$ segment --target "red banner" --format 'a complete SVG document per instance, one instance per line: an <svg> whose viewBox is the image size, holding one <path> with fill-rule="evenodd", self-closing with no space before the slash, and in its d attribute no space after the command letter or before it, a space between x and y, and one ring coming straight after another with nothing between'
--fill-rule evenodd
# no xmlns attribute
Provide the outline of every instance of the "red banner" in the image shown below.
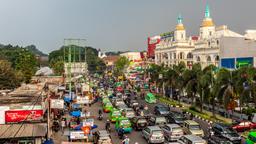
<svg viewBox="0 0 256 144"><path fill-rule="evenodd" d="M43 116L43 110L10 110L5 112L5 119L6 123L11 122L15 122L30 121L41 120Z"/></svg>

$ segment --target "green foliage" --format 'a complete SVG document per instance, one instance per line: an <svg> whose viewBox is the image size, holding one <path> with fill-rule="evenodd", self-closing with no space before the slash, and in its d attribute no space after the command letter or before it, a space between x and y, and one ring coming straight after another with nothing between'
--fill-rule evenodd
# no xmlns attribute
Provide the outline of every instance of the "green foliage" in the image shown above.
<svg viewBox="0 0 256 144"><path fill-rule="evenodd" d="M73 45L72 44L71 49L71 62L81 62L86 60L86 62L88 66L88 71L91 73L102 73L105 69L106 67L103 61L99 58L98 57L98 53L96 49L91 47L81 47ZM62 46L59 50L52 51L49 55L49 59L50 67L53 68L55 74L59 75L63 74L64 70L64 59L67 63L68 62L68 58L69 48L71 47L66 46ZM80 52L80 56L79 54Z"/></svg>
<svg viewBox="0 0 256 144"><path fill-rule="evenodd" d="M0 57L2 60L6 60L11 63L11 67L14 69L18 76L19 76L17 81L20 81L28 83L33 75L34 75L37 69L38 65L37 59L36 59L35 55L28 50L24 48L17 46L7 45L0 48Z"/></svg>
<svg viewBox="0 0 256 144"><path fill-rule="evenodd" d="M11 67L11 63L6 60L0 60L0 89L12 89L20 85L20 84L22 80L20 76L21 73L19 72L15 73L15 70Z"/></svg>
<svg viewBox="0 0 256 144"><path fill-rule="evenodd" d="M123 75L123 72L126 66L127 67L128 66L130 62L129 61L126 57L123 56L121 57L115 62L115 66L114 71L115 75L119 76L117 75Z"/></svg>

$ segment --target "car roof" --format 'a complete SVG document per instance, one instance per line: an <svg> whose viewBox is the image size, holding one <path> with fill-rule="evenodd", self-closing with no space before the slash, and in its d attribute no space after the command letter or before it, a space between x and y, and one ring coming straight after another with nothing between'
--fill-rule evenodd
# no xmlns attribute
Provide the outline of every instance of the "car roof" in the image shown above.
<svg viewBox="0 0 256 144"><path fill-rule="evenodd" d="M181 127L177 124L168 124L165 126L171 127L169 128L177 127Z"/></svg>
<svg viewBox="0 0 256 144"><path fill-rule="evenodd" d="M162 129L158 126L148 126L149 129L154 130L160 130Z"/></svg>
<svg viewBox="0 0 256 144"><path fill-rule="evenodd" d="M221 123L214 123L213 126L218 126L226 128L229 128L231 126Z"/></svg>
<svg viewBox="0 0 256 144"><path fill-rule="evenodd" d="M195 121L191 120L187 120L185 121L184 122L184 123L193 124L199 124Z"/></svg>
<svg viewBox="0 0 256 144"><path fill-rule="evenodd" d="M100 136L105 136L110 134L105 130L99 130L98 132Z"/></svg>
<svg viewBox="0 0 256 144"><path fill-rule="evenodd" d="M185 137L190 140L195 141L205 141L205 140L198 136L194 135L186 135L182 136Z"/></svg>

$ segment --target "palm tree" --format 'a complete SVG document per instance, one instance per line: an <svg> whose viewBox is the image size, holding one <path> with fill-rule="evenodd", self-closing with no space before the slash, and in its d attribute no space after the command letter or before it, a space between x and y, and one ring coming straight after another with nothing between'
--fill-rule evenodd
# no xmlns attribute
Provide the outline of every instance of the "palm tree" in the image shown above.
<svg viewBox="0 0 256 144"><path fill-rule="evenodd" d="M184 84L186 92L188 96L189 97L190 97L192 101L192 105L194 105L195 99L195 95L196 97L198 87L199 81L198 81L200 76L202 75L201 65L198 63L197 63L193 65L191 70L187 69L184 72L182 76L184 80Z"/></svg>
<svg viewBox="0 0 256 144"><path fill-rule="evenodd" d="M172 90L178 90L178 100L180 104L180 96L182 92L183 94L184 84L183 73L185 72L186 68L186 66L184 62L181 62L177 65L173 65L172 72L172 76L170 77L172 80L171 79L173 88Z"/></svg>

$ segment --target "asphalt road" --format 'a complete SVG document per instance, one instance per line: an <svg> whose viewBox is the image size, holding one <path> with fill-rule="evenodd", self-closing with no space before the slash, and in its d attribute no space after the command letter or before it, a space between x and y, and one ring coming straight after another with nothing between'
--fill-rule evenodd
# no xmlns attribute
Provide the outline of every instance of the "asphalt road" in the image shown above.
<svg viewBox="0 0 256 144"><path fill-rule="evenodd" d="M94 130L105 130L105 127L106 119L107 121L109 114L107 113L102 114L104 115L103 120L100 121L97 119L98 115L98 110L103 108L100 102L96 102L98 103L93 104L89 109L91 113L91 115L95 116L95 123L98 127L98 128ZM137 131L133 130L132 133L128 134L126 134L130 139L130 144L135 144L133 143L138 142L140 144L147 144L147 143L143 137L141 135L141 131ZM113 141L113 144L121 144L121 140L120 140L114 127L114 123L112 123L111 126L111 137Z"/></svg>

